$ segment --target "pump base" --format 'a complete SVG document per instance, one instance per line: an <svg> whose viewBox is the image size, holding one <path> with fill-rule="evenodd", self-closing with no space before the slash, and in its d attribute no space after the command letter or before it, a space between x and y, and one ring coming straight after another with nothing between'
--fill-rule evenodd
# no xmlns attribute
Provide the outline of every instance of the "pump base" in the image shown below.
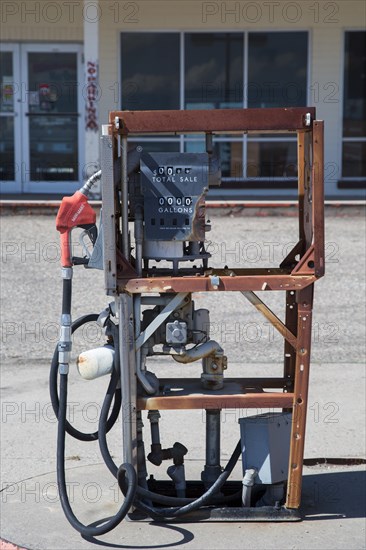
<svg viewBox="0 0 366 550"><path fill-rule="evenodd" d="M293 509L288 509L283 506L279 508L270 506L254 507L233 507L227 506L225 507L207 507L174 519L164 520L165 519L153 520L150 516L142 517L141 512L136 511L128 515L128 519L132 521L154 521L158 523L205 522L292 522L303 521L299 510Z"/></svg>
<svg viewBox="0 0 366 550"><path fill-rule="evenodd" d="M299 509L289 509L284 506L260 506L256 507L255 504L261 497L261 489L266 486L257 486L253 493L252 507L245 507L241 506L241 491L242 485L241 481L227 481L221 493L227 500L231 495L233 499L223 504L215 504L206 506L198 510L176 518L166 520L162 519L154 520L149 516L145 516L141 511L135 510L127 515L130 521L155 521L159 523L201 522L205 521L220 522L278 522L301 521L302 519ZM157 480L151 477L148 481L148 488L153 492L168 496L175 496L173 484L169 481ZM197 498L204 493L204 484L200 481L192 481L187 481L187 497Z"/></svg>

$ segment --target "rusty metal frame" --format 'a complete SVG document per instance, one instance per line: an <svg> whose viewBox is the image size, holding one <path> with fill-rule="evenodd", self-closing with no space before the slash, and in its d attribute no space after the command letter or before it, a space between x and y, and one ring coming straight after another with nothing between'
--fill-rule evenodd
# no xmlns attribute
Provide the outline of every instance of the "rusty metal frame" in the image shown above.
<svg viewBox="0 0 366 550"><path fill-rule="evenodd" d="M293 419L291 438L286 507L295 509L300 506L302 473L311 346L311 326L314 282L324 275L324 148L323 144L324 130L323 121L315 120L315 108L304 107L288 109L238 109L199 111L159 111L139 112L111 111L107 132L112 140L114 158L118 157L118 140L136 134L233 133L267 132L276 133L296 132L298 151L298 198L299 240L278 268L258 269L210 269L204 275L151 277L135 275L131 258L124 258L117 244L114 293L140 294L161 293L240 291L272 324L284 338L284 365L283 378L226 379L224 389L217 392L204 392L198 381L191 379L181 379L177 382L182 389L170 395L166 391L166 386L174 386L174 380L161 380L161 392L155 396L136 396L136 410L164 409L255 408L269 407L292 411ZM281 321L254 292L280 290L285 292L285 322ZM215 284L210 283L215 274Z"/></svg>

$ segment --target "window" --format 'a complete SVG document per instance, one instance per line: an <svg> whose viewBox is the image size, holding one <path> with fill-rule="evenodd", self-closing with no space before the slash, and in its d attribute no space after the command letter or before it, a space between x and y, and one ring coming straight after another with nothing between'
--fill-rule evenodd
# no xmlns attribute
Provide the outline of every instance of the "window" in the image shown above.
<svg viewBox="0 0 366 550"><path fill-rule="evenodd" d="M180 109L179 81L180 71L179 33L164 33L160 34L145 32L147 33L138 33L122 34L122 40L121 44L122 52L122 108L126 110L147 110Z"/></svg>
<svg viewBox="0 0 366 550"><path fill-rule="evenodd" d="M227 33L223 32L155 33L123 33L121 40L122 80L122 109L216 109L221 108L305 106L307 102L307 78L308 36L306 32L292 32L279 32ZM296 187L297 171L296 136L264 135L236 135L216 136L213 141L221 159L223 178L223 186L229 188L256 187L258 181L269 187ZM203 152L205 145L201 136L187 135L168 139L170 146L186 152ZM161 138L133 138L142 145L154 142L156 149L164 150L168 143Z"/></svg>
<svg viewBox="0 0 366 550"><path fill-rule="evenodd" d="M9 51L2 51L0 54L0 80L1 84L0 91L0 149L2 160L0 167L0 180L11 181L15 179L15 155L14 132L14 99L13 90L14 86L13 65L13 53Z"/></svg>
<svg viewBox="0 0 366 550"><path fill-rule="evenodd" d="M214 108L239 108L243 106L243 67L244 39L242 33L186 33L185 39L184 101L184 109Z"/></svg>
<svg viewBox="0 0 366 550"><path fill-rule="evenodd" d="M27 57L29 85L30 90L28 119L29 123L30 179L37 182L66 181L79 181L78 156L78 99L76 91L77 75L77 57L76 53L59 52L55 53L43 52L29 52Z"/></svg>
<svg viewBox="0 0 366 550"><path fill-rule="evenodd" d="M344 89L343 108L343 144L342 167L342 177L346 179L357 180L366 178L366 69L366 31L352 31L345 33Z"/></svg>
<svg viewBox="0 0 366 550"><path fill-rule="evenodd" d="M82 140L84 121L80 114L82 94L80 79L82 72L81 54L82 46L74 44L37 43L0 43L0 154L3 161L0 165L0 190L4 193L26 192L37 193L68 193L78 188L83 169Z"/></svg>

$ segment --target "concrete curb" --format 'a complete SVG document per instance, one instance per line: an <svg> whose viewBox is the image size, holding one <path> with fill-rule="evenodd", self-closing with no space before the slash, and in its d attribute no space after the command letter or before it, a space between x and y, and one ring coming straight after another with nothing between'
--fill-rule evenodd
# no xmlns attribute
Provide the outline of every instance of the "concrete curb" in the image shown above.
<svg viewBox="0 0 366 550"><path fill-rule="evenodd" d="M25 548L17 546L9 542L2 539L0 539L0 550L26 550Z"/></svg>

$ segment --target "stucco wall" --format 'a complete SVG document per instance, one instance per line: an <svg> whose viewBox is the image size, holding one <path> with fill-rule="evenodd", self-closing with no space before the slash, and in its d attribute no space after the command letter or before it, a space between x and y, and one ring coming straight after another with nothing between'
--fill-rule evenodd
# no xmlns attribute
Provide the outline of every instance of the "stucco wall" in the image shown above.
<svg viewBox="0 0 366 550"><path fill-rule="evenodd" d="M13 1L2 0L0 4L1 36L1 41L14 41L18 42L33 41L83 41L83 1L57 1L59 2L45 0L29 1L11 0ZM92 17L92 11L90 11L90 17Z"/></svg>
<svg viewBox="0 0 366 550"><path fill-rule="evenodd" d="M331 2L309 0L293 2L279 0L259 2L234 1L158 0L119 1L109 0L91 1L87 9L82 0L52 2L47 0L29 1L3 1L1 2L2 40L21 41L83 41L83 19L99 21L99 44L100 82L102 93L100 101L100 124L107 122L109 111L120 107L120 33L124 31L187 31L191 30L212 31L309 30L310 53L309 74L309 103L317 108L317 117L326 121L326 172L328 193L336 190L336 183L340 175L340 164L342 125L343 41L345 30L361 29L365 20L365 3L357 0L343 0Z"/></svg>
<svg viewBox="0 0 366 550"><path fill-rule="evenodd" d="M104 9L100 27L100 79L103 89L100 110L101 121L108 121L108 111L119 106L118 86L120 65L120 33L124 31L152 30L170 30L174 31L197 30L207 31L294 30L309 30L310 51L309 76L309 103L317 108L317 118L326 120L325 152L327 187L328 193L336 192L337 181L341 174L340 158L341 152L343 68L343 42L344 30L362 28L362 21L365 21L365 7L363 2L346 0L335 2L316 2L312 1L290 2L285 1L267 2L205 2L184 0L176 1L159 1L141 0L137 2L130 2L128 7L122 3L118 13Z"/></svg>

